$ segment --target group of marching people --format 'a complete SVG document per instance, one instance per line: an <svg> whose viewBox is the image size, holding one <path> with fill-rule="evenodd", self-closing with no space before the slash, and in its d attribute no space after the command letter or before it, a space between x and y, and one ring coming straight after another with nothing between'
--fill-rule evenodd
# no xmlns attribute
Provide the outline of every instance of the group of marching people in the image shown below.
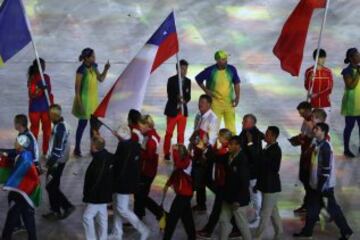
<svg viewBox="0 0 360 240"><path fill-rule="evenodd" d="M277 203L281 189L280 171L282 152L277 140L280 134L279 127L269 126L264 134L256 127L257 119L254 114L246 114L242 120L242 130L238 135L235 125L235 109L240 99L240 80L235 67L227 63L228 54L221 50L215 53L216 64L206 68L194 78L205 93L198 100L198 113L195 118L194 130L189 140L189 145L185 146L184 132L186 127L188 113L187 104L191 98L191 81L186 77L188 65L187 60L181 60L176 67L178 73L168 79L167 90L168 99L165 110L167 125L163 148L165 162L173 160L173 170L164 187L162 201L158 203L149 197L151 186L157 174L159 158L158 150L161 140L156 130L153 118L134 109L130 110L127 118L129 131L115 131L111 132L118 142L117 150L111 154L106 148L106 143L99 130L101 123L91 116L98 104L98 83L104 81L111 64L107 62L102 73L98 72L94 50L86 47L78 58L82 63L76 72L75 95L72 113L79 119L73 156L82 157L81 138L88 122L90 126L92 160L86 171L83 192L83 201L87 204L82 218L86 239L123 239L123 225L130 224L140 233L142 240L148 239L151 230L142 221L147 209L160 221L165 221L163 240L172 239L178 220L182 220L188 239L210 239L218 222L220 227L220 239L236 238L240 236L244 239L261 239L270 220L275 232L274 239L284 239L282 224ZM40 187L40 174L45 172L40 161L41 156L37 141L40 122L43 130L42 150L46 168L46 188L49 198L50 212L42 215L46 219L52 221L66 219L76 208L65 196L60 189L61 176L70 154L70 133L62 115L61 105L54 104L49 75L45 74L43 82L36 60L28 71L29 107L30 130L27 116L22 114L14 116L14 127L18 132L14 149L1 149L0 172L0 181L9 192L9 208L1 240L11 239L13 232L25 226L30 240L36 239L34 208L39 203ZM331 71L324 66L326 54L321 48L317 70L314 77L313 67L306 71L305 88L309 90L310 102L301 102L296 109L304 120L300 134L288 140L294 146L301 146L299 177L305 189L304 204L293 212L305 215L305 225L301 232L293 234L295 238L310 238L321 209L325 208L340 230L342 240L349 239L353 233L334 197L335 175L335 158L332 150L327 117L331 111L329 97L333 86ZM349 147L350 132L360 115L360 106L355 94L359 91L360 67L360 54L355 48L347 50L345 62L350 64L343 72L346 87L342 105L342 112L346 119L346 126L344 132L345 156L354 157ZM207 187L216 196L207 223L199 231L195 230L193 213L207 211L206 194ZM176 194L169 211L163 210L163 201L170 186ZM113 225L108 236L108 212L109 204L113 210ZM177 144L171 146L171 137L177 126ZM258 221L257 228L251 234L250 225ZM134 196L134 208L130 210L130 199ZM40 59L42 71L46 69L45 61ZM190 206L194 191L196 206ZM226 128L219 129L223 117ZM249 208L252 216L248 219Z"/></svg>

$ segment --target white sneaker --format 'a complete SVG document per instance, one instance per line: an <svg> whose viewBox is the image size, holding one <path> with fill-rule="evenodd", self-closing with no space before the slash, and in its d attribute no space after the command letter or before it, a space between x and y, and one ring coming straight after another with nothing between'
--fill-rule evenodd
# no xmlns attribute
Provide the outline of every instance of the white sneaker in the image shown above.
<svg viewBox="0 0 360 240"><path fill-rule="evenodd" d="M150 231L149 228L146 227L142 230L141 235L141 240L147 240L148 239L150 235Z"/></svg>

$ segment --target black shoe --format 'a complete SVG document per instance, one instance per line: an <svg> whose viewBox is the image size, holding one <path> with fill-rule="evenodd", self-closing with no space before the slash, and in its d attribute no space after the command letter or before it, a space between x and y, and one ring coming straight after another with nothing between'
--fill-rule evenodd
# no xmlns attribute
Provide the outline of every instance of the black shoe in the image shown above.
<svg viewBox="0 0 360 240"><path fill-rule="evenodd" d="M302 206L298 208L293 211L295 215L296 214L300 214L298 215L302 214L306 214L307 210L304 206Z"/></svg>
<svg viewBox="0 0 360 240"><path fill-rule="evenodd" d="M211 235L212 235L211 233L205 230L200 230L199 232L198 230L196 234L198 238L205 239L211 239Z"/></svg>
<svg viewBox="0 0 360 240"><path fill-rule="evenodd" d="M25 227L26 226L20 225L22 226L18 226L13 229L13 234L17 234L18 233L27 231Z"/></svg>
<svg viewBox="0 0 360 240"><path fill-rule="evenodd" d="M305 239L312 239L312 235L303 233L304 232L299 232L301 233L294 233L293 236L294 238Z"/></svg>
<svg viewBox="0 0 360 240"><path fill-rule="evenodd" d="M340 239L339 237L339 240L346 240L350 239L353 234L352 232L345 235L342 235Z"/></svg>
<svg viewBox="0 0 360 240"><path fill-rule="evenodd" d="M125 223L123 223L123 227L126 228L133 228L133 225L131 223L127 222Z"/></svg>
<svg viewBox="0 0 360 240"><path fill-rule="evenodd" d="M170 154L165 154L164 159L168 161L170 161Z"/></svg>
<svg viewBox="0 0 360 240"><path fill-rule="evenodd" d="M349 150L345 150L344 152L344 156L348 158L355 158L355 155Z"/></svg>
<svg viewBox="0 0 360 240"><path fill-rule="evenodd" d="M231 239L238 239L242 237L240 236L242 236L240 231L236 230L233 230L230 234L228 238Z"/></svg>
<svg viewBox="0 0 360 240"><path fill-rule="evenodd" d="M54 212L50 212L46 214L41 215L43 216L42 217L50 221L56 221L62 219L62 217L61 213Z"/></svg>
<svg viewBox="0 0 360 240"><path fill-rule="evenodd" d="M71 215L75 210L76 209L75 206L72 206L70 207L64 211L63 216L62 214L62 219L65 219Z"/></svg>
<svg viewBox="0 0 360 240"><path fill-rule="evenodd" d="M192 210L195 212L206 212L207 209L205 205L196 205L192 207Z"/></svg>

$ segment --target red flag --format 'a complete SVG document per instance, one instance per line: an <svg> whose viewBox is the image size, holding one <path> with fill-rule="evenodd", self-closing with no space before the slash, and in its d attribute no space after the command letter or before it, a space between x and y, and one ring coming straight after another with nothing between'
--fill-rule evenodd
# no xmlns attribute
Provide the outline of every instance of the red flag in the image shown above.
<svg viewBox="0 0 360 240"><path fill-rule="evenodd" d="M280 60L282 69L288 72L293 76L298 76L303 56L304 47L307 34L310 22L314 9L319 8L324 8L326 5L326 0L300 0L299 4L298 4L285 23L281 32L279 39L274 47L273 52Z"/></svg>

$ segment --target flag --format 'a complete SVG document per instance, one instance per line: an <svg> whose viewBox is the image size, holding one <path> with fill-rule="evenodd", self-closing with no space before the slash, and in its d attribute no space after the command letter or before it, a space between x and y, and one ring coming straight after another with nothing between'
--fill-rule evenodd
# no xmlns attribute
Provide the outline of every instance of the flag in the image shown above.
<svg viewBox="0 0 360 240"><path fill-rule="evenodd" d="M13 166L12 162L9 158L2 156L0 158L0 184L4 184L9 177L11 173L11 170Z"/></svg>
<svg viewBox="0 0 360 240"><path fill-rule="evenodd" d="M31 207L39 206L41 199L41 188L40 179L36 168L33 162L32 155L30 151L25 151L19 156L14 166L10 168L9 167L13 164L9 162L9 159L3 162L3 159L1 159L2 164L0 164L0 174L7 174L7 177L4 176L0 177L3 181L4 185L3 190L14 191L22 195ZM6 171L1 171L5 169Z"/></svg>
<svg viewBox="0 0 360 240"><path fill-rule="evenodd" d="M21 0L4 0L0 8L0 66L12 57L18 52L26 46L31 41L31 37L30 32L28 28L27 21L24 10Z"/></svg>
<svg viewBox="0 0 360 240"><path fill-rule="evenodd" d="M152 72L154 72L161 64L179 51L178 41L174 17L174 13L172 12L150 38L144 46L130 62L106 95L94 113L94 117L104 117L116 119L126 116L128 111L133 108L140 110L145 94L146 86Z"/></svg>
<svg viewBox="0 0 360 240"><path fill-rule="evenodd" d="M298 4L285 23L282 30L279 38L276 44L273 49L273 53L280 59L282 70L289 72L293 76L298 76L300 69L303 56L304 47L307 34L310 22L313 12L317 8L324 8L326 4L326 0L301 0Z"/></svg>

